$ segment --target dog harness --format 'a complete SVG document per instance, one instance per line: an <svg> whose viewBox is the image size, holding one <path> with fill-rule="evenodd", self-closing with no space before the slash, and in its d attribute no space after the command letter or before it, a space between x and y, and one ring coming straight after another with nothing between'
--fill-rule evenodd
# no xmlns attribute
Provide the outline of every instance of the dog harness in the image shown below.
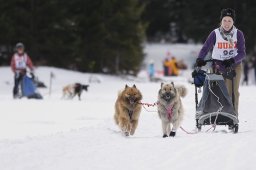
<svg viewBox="0 0 256 170"><path fill-rule="evenodd" d="M173 115L173 111L174 103L173 105L169 105L166 107L165 105L161 104L158 102L157 101L157 106L159 104L165 108L167 112L167 116L168 120L171 120Z"/></svg>
<svg viewBox="0 0 256 170"><path fill-rule="evenodd" d="M128 114L131 122L132 119L133 111L128 109Z"/></svg>
<svg viewBox="0 0 256 170"><path fill-rule="evenodd" d="M174 106L170 105L166 108L167 112L167 117L170 121L172 119L173 113L173 107Z"/></svg>

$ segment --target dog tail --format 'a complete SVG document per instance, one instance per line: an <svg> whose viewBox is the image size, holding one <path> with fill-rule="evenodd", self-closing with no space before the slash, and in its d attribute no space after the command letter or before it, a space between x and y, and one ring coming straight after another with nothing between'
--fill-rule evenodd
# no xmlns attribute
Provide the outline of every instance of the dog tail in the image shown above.
<svg viewBox="0 0 256 170"><path fill-rule="evenodd" d="M178 86L177 89L181 97L185 97L187 94L187 88L185 86L181 85L182 86Z"/></svg>

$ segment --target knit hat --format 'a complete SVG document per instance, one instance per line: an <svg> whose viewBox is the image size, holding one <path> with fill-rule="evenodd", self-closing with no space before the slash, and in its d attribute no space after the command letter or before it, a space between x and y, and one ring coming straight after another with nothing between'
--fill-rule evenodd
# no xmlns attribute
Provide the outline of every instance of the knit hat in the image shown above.
<svg viewBox="0 0 256 170"><path fill-rule="evenodd" d="M236 16L235 12L236 11L230 8L225 8L227 9L222 9L220 19L220 20L224 19L222 18L227 16L231 17L233 20L234 22L236 17Z"/></svg>
<svg viewBox="0 0 256 170"><path fill-rule="evenodd" d="M25 47L23 43L20 42L16 44L15 48L18 49L19 48L23 48L24 50Z"/></svg>

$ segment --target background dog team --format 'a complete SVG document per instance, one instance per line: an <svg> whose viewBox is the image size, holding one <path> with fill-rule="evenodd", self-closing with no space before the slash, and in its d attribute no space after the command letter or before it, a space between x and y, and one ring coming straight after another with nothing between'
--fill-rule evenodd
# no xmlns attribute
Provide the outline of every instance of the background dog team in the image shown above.
<svg viewBox="0 0 256 170"><path fill-rule="evenodd" d="M74 83L76 84L71 84L67 85L64 87L63 88L63 94L62 99L72 99L77 95L79 100L81 100L81 95L83 91L83 90L87 92L88 90L89 85L85 85L80 83Z"/></svg>

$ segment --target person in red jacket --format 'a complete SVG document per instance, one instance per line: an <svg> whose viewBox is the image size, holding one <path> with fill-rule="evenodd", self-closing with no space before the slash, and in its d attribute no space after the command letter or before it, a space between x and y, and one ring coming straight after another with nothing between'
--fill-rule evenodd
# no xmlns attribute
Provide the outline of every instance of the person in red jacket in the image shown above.
<svg viewBox="0 0 256 170"><path fill-rule="evenodd" d="M23 77L26 73L27 68L29 68L33 73L34 68L33 64L30 58L25 51L25 47L23 43L17 43L15 48L15 52L13 56L12 55L11 64L11 68L15 76L14 75L14 80L13 97L15 98L19 97L18 91L19 87L20 84L23 78Z"/></svg>

